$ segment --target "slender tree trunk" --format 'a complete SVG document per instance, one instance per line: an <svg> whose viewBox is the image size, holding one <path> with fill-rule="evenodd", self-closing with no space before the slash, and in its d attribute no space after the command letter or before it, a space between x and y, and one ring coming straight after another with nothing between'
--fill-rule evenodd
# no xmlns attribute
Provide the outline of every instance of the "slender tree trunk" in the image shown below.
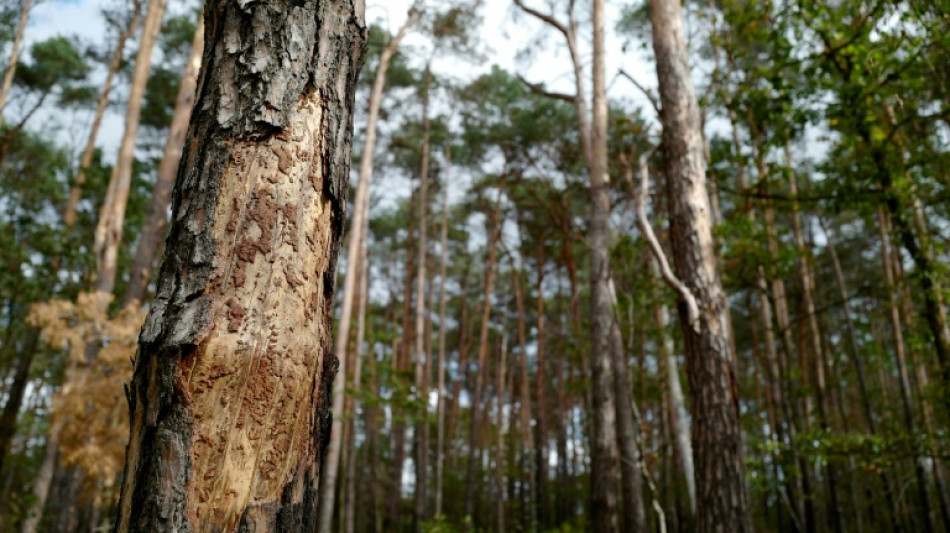
<svg viewBox="0 0 950 533"><path fill-rule="evenodd" d="M622 494L623 531L645 531L649 529L649 522L644 504L643 477L639 445L641 438L635 422L635 408L629 373L629 366L618 320L615 318L610 328L610 337L613 369L614 373L614 392L616 400L617 432L617 446L619 451ZM616 296L612 294L612 299L616 307ZM609 289L613 294L613 284Z"/></svg>
<svg viewBox="0 0 950 533"><path fill-rule="evenodd" d="M619 330L614 317L614 305L611 296L612 280L609 260L610 200L607 160L607 105L605 79L604 27L604 0L593 0L592 8L593 42L592 89L592 122L589 139L588 175L592 206L588 240L590 248L592 357L593 414L591 424L591 468L590 489L592 526L594 530L605 533L620 531L617 494L619 452L618 447L618 421L625 440L631 438L628 423L632 425L630 411L629 384L617 379L617 363L621 356L622 341L618 343ZM630 513L631 517L642 515L642 502L634 502L635 493L625 494L625 504L640 505L641 513ZM619 413L617 403L621 401L626 402ZM624 389L624 396L617 396L620 388Z"/></svg>
<svg viewBox="0 0 950 533"><path fill-rule="evenodd" d="M534 531L537 525L535 511L527 509L527 502L533 502L536 497L536 483L533 470L535 465L530 456L531 451L534 447L534 440L531 425L531 415L532 411L527 359L527 329L522 268L512 270L513 284L517 314L517 324L519 348L519 432L520 440L519 444L518 463L524 474L521 482L522 500L524 505L521 523L529 531ZM538 287L539 293L542 288Z"/></svg>
<svg viewBox="0 0 950 533"><path fill-rule="evenodd" d="M125 130L121 143L117 161L114 167L100 215L95 234L94 251L97 262L97 274L95 290L107 293L113 293L118 264L118 251L121 244L126 209L130 190L136 140L140 120L143 98L151 65L153 49L160 31L167 0L148 0L148 6L143 25L140 46L136 57L125 121Z"/></svg>
<svg viewBox="0 0 950 533"><path fill-rule="evenodd" d="M156 296L143 329L130 390L131 433L115 531L308 531L315 528L319 473L331 424L330 393L336 366L329 339L337 252L341 235L349 169L353 99L365 42L362 2L282 1L253 4L222 2L206 5L209 41L205 49L199 92L173 199L173 220Z"/></svg>
<svg viewBox="0 0 950 533"><path fill-rule="evenodd" d="M0 125L3 125L3 114L12 85L19 58L23 38L32 5L32 0L22 0L19 20L14 37L12 50L8 65L3 78L2 86L0 86Z"/></svg>
<svg viewBox="0 0 950 533"><path fill-rule="evenodd" d="M20 533L36 533L46 505L58 460L59 439L63 425L62 420L53 423L48 433L46 447L40 467L33 481L32 493L34 498L26 517L21 525Z"/></svg>
<svg viewBox="0 0 950 533"><path fill-rule="evenodd" d="M689 498L690 514L694 515L696 511L696 498L695 471L692 446L690 440L690 428L689 417L682 388L673 340L669 332L670 317L666 304L660 304L655 309L655 317L662 340L659 347L661 356L665 361L667 369L667 385L671 407L672 428L675 435L675 441L687 488L687 493ZM659 280L656 262L652 261L654 277Z"/></svg>
<svg viewBox="0 0 950 533"><path fill-rule="evenodd" d="M158 168L152 198L133 261L129 282L124 293L123 304L126 305L133 301L143 301L146 294L156 256L165 230L168 206L174 185L190 118L194 104L198 73L204 46L204 20L200 17L192 43L191 49L182 78L162 158Z"/></svg>
<svg viewBox="0 0 950 533"><path fill-rule="evenodd" d="M495 465L496 505L496 520L497 531L502 532L506 531L505 512L506 498L504 480L505 473L504 466L505 447L504 440L504 415L503 411L506 397L505 381L508 362L507 356L508 342L507 333L502 339L499 364L496 369L495 399L496 409L495 424L496 438L495 455L494 459Z"/></svg>
<svg viewBox="0 0 950 533"><path fill-rule="evenodd" d="M347 464L345 498L344 533L354 533L356 529L356 491L358 482L357 469L357 450L355 432L357 416L361 409L359 392L362 386L362 361L365 354L364 345L366 334L366 315L369 297L369 287L368 224L363 224L361 230L361 249L359 265L361 274L359 303L352 388L358 394L351 399L350 424L353 429L349 433L347 448ZM364 220L368 220L368 215L364 213ZM368 210L368 201L363 210Z"/></svg>
<svg viewBox="0 0 950 533"><path fill-rule="evenodd" d="M17 431L17 421L29 380L30 370L36 355L40 333L37 328L30 328L21 350L9 389L6 391L7 397L0 419L0 474L4 473L5 459L9 452L11 443Z"/></svg>
<svg viewBox="0 0 950 533"><path fill-rule="evenodd" d="M122 65L125 46L130 38L136 33L141 17L140 0L133 0L132 12L129 24L120 34L117 41L107 70L106 77L98 98L96 110L93 117L91 130L81 157L78 172L70 188L63 221L65 227L69 229L75 224L78 206L86 180L86 171L91 166L95 151L95 144L102 121L109 102L109 98L115 77Z"/></svg>
<svg viewBox="0 0 950 533"><path fill-rule="evenodd" d="M535 386L535 433L534 437L535 445L534 470L536 487L534 513L538 531L545 529L550 520L547 487L548 473L547 436L546 389L547 380L546 376L545 327L544 296L543 291L545 261L543 247L538 252L536 283L537 290L536 305L536 363Z"/></svg>
<svg viewBox="0 0 950 533"><path fill-rule="evenodd" d="M489 329L492 307L491 301L497 258L497 243L500 236L502 222L500 218L502 191L500 186L494 210L490 217L489 237L487 244L487 263L485 267L485 276L479 337L476 380L471 402L471 426L469 438L468 458L466 476L465 513L470 518L469 529L475 517L475 487L477 480L475 471L477 458L479 424L481 413L481 400L484 388L484 380L486 376L489 334Z"/></svg>
<svg viewBox="0 0 950 533"><path fill-rule="evenodd" d="M423 132L417 218L419 226L416 283L415 331L415 379L416 395L420 402L420 408L414 434L416 451L415 510L413 519L415 531L421 532L421 524L427 517L428 443L428 391L425 368L428 355L425 331L426 327L427 244L427 197L430 151L429 92L432 79L431 71L428 65L425 69L422 108Z"/></svg>
<svg viewBox="0 0 950 533"><path fill-rule="evenodd" d="M650 16L662 107L663 138L671 220L670 237L678 277L684 281L698 301L701 313L697 324L688 324L684 305L680 306L693 415L693 436L696 459L697 513L697 532L728 532L751 531L739 419L739 402L734 359L729 352L730 343L724 313L728 312L717 270L711 227L709 200L706 192L702 142L697 104L688 67L680 3L667 0L650 0Z"/></svg>
<svg viewBox="0 0 950 533"><path fill-rule="evenodd" d="M381 53L368 106L366 133L360 165L359 180L354 201L354 211L347 251L347 269L344 276L343 299L335 347L336 357L341 363L339 372L345 375L343 361L345 361L354 304L360 252L363 246L361 239L364 226L368 224L368 207L373 169L379 111L385 85L386 77L391 60L407 30L415 21L417 17L413 11L399 32ZM342 422L333 425L324 468L321 474L321 488L319 533L331 532L336 493L335 488L339 469L342 434L343 405L345 396L345 379L336 381L333 392L333 418Z"/></svg>
<svg viewBox="0 0 950 533"><path fill-rule="evenodd" d="M435 515L437 519L442 515L443 497L443 478L445 447L445 391L446 357L446 292L448 249L448 199L449 173L451 169L451 145L446 141L444 148L444 164L442 186L442 210L440 238L439 302L438 306L439 320L437 376L437 432L435 482Z"/></svg>
<svg viewBox="0 0 950 533"><path fill-rule="evenodd" d="M825 372L825 360L815 307L814 296L816 291L814 275L809 254L809 249L805 241L802 217L795 201L797 197L797 182L794 171L790 167L791 163L789 146L784 149L786 154L790 195L793 201L792 211L793 231L799 251L802 255L799 259L799 273L802 284L802 294L808 328L808 335L814 359L815 393L820 426L823 431L830 431ZM829 460L825 464L830 501L829 506L830 519L834 530L838 533L844 531L843 515L838 490L838 475L836 466Z"/></svg>

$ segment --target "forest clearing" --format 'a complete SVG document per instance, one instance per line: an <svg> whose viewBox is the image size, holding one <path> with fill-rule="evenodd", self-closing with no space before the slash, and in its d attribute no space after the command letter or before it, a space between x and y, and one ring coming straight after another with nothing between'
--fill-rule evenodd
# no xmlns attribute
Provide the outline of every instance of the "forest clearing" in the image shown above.
<svg viewBox="0 0 950 533"><path fill-rule="evenodd" d="M170 532L661 532L937 532L950 530L950 433L950 6L943 0L746 1L610 0L5 0L0 12L0 531L21 533Z"/></svg>

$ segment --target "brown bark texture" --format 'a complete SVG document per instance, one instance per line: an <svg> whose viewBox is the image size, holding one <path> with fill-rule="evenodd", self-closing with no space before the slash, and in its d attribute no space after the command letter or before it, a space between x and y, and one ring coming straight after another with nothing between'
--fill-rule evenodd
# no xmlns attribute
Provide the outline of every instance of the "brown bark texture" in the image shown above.
<svg viewBox="0 0 950 533"><path fill-rule="evenodd" d="M679 305L684 335L684 348L693 414L692 433L696 467L697 513L696 530L700 532L732 532L751 531L739 419L739 402L734 360L730 353L729 333L724 314L728 311L718 274L712 232L709 199L705 185L704 152L697 102L689 71L680 4L669 0L650 0L650 16L662 107L663 140L670 211L670 236L677 276L688 285L700 308L699 331L686 324L685 305Z"/></svg>
<svg viewBox="0 0 950 533"><path fill-rule="evenodd" d="M172 221L155 298L141 335L130 391L131 433L115 531L246 532L314 530L320 465L331 422L329 395L337 363L331 351L331 321L336 263L342 229L350 161L353 97L365 47L364 3L360 1L274 1L263 3L217 0L205 5L206 42L195 110L192 117L172 201Z"/></svg>

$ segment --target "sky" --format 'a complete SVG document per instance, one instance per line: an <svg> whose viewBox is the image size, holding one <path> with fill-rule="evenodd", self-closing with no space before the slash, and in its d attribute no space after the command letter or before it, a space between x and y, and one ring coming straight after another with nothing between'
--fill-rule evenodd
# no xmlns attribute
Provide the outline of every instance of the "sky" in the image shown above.
<svg viewBox="0 0 950 533"><path fill-rule="evenodd" d="M481 29L484 54L483 61L470 62L448 57L435 60L435 70L462 80L471 79L489 70L493 64L518 73L533 83L544 83L547 88L564 92L573 92L570 60L560 35L528 16L520 13L511 0L484 0L482 12L484 22ZM58 35L77 36L85 41L101 43L107 32L100 10L121 0L46 0L34 6L26 33L26 50L30 43ZM626 100L648 109L647 101L628 81L615 77L621 67L634 76L646 87L655 87L655 71L646 50L632 45L633 52L622 53L623 41L612 30L619 17L619 2L608 2L606 16L608 33L606 47L608 54L606 65L609 96L613 98ZM412 0L371 1L367 2L367 20L380 22L395 32L405 20ZM54 121L63 142L72 147L81 147L88 133L89 113L67 121L52 116L38 117L37 123ZM114 106L106 119L98 140L107 161L114 160L122 130L123 106ZM404 43L417 49L428 50L429 46L421 35L410 33ZM178 14L193 5L194 1L170 0L168 10ZM547 0L527 0L528 5L546 11ZM581 12L587 2L578 2L578 19L583 22L585 14ZM530 60L518 58L525 49L533 49ZM582 50L589 49L589 36L583 35ZM589 61L589 53L583 53L585 61ZM420 59L427 54L419 54Z"/></svg>

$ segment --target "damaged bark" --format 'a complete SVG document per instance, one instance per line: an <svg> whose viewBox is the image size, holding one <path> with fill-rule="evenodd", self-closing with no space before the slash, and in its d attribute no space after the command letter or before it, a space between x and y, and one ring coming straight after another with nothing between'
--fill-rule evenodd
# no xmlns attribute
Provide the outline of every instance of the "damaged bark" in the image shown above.
<svg viewBox="0 0 950 533"><path fill-rule="evenodd" d="M335 270L342 229L350 161L353 97L365 47L364 3L360 0L333 2L316 0L259 2L218 0L205 5L206 43L195 106L172 199L172 221L154 301L140 337L134 377L129 392L131 433L115 531L221 532L226 531L313 531L321 461L331 422L329 395L337 364L330 345Z"/></svg>

